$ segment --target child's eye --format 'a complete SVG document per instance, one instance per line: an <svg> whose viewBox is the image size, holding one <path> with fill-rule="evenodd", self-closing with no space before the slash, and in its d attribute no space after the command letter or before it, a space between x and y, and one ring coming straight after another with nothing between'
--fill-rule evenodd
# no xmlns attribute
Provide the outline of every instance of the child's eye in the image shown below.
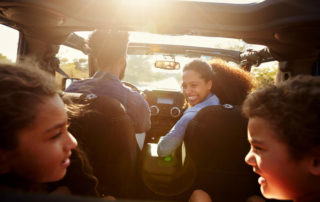
<svg viewBox="0 0 320 202"><path fill-rule="evenodd" d="M50 138L51 140L54 139L58 138L62 133L60 130L59 132Z"/></svg>
<svg viewBox="0 0 320 202"><path fill-rule="evenodd" d="M197 85L192 85L193 88L197 87Z"/></svg>
<svg viewBox="0 0 320 202"><path fill-rule="evenodd" d="M264 150L260 147L256 146L252 146L254 151L259 151Z"/></svg>

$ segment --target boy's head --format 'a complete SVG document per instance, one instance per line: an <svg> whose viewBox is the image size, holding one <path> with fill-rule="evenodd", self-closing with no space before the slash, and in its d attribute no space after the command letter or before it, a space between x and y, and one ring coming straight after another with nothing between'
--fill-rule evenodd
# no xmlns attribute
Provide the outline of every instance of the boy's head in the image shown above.
<svg viewBox="0 0 320 202"><path fill-rule="evenodd" d="M248 139L252 146L250 151L246 157L246 162L254 168L254 171L260 175L259 182L262 192L267 198L288 199L296 199L318 188L320 183L320 82L320 78L308 76L299 76L278 86L269 86L263 89L257 91L248 96L243 105L243 113L249 118L248 131Z"/></svg>

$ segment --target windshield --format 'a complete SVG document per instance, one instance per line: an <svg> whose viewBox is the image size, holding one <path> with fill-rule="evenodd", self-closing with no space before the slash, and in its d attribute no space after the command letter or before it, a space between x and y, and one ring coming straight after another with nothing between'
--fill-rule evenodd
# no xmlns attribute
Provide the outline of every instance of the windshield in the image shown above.
<svg viewBox="0 0 320 202"><path fill-rule="evenodd" d="M173 61L171 60L165 59L163 55L127 55L127 66L125 74L123 81L129 82L133 84L141 90L165 89L170 90L179 90L182 82L181 74L183 66L187 63L194 58L188 58L181 55L175 56L175 61L180 63L180 70L166 70L155 68L154 63L157 61Z"/></svg>
<svg viewBox="0 0 320 202"><path fill-rule="evenodd" d="M181 75L182 70L186 63L189 62L195 58L190 58L183 55L175 55L175 61L180 63L180 70L166 70L155 68L154 65L155 61L164 60L172 61L172 59L166 59L163 55L159 54L160 55L127 55L127 67L123 81L129 82L136 86L141 90L165 89L168 90L179 90L182 82ZM247 49L261 49L263 46L248 44L241 40L235 39L216 37L190 36L189 35L177 36L164 35L136 32L130 32L130 42L138 43L161 44L167 44L181 46L189 46L209 48L219 48L240 51L244 51ZM70 61L82 57L78 53L65 50L62 45L60 51L63 51L63 57L67 57ZM76 32L76 34L82 36L86 40L91 32ZM202 59L211 59L211 57L201 56Z"/></svg>

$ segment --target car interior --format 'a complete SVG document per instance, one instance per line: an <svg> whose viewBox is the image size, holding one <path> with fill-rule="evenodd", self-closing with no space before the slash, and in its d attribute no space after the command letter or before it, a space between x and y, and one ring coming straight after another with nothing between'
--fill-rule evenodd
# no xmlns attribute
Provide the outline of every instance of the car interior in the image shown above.
<svg viewBox="0 0 320 202"><path fill-rule="evenodd" d="M210 106L201 110L187 127L185 142L169 157L159 157L157 153L157 144L160 138L166 135L183 114L185 99L179 88L181 83L181 70L185 63L195 58L221 58L250 72L253 67L259 68L261 64L272 61L278 61L276 84L301 74L318 76L318 65L320 45L320 3L312 0L267 0L256 3L220 3L207 1L135 0L94 0L90 1L68 0L0 0L0 24L18 31L19 35L16 53L17 63L27 62L31 60L39 64L41 68L53 74L60 83L62 92L72 82L93 76L98 69L95 59L90 55L90 50L84 45L86 38L78 32L90 32L96 29L149 33L165 36L193 36L211 38L224 38L241 39L244 43L262 45L260 49L233 50L207 46L173 44L169 42L130 41L127 52L127 72L123 82L128 87L145 93L151 114L151 129L144 134L135 134L131 120L122 106L117 100L92 94L64 93L62 98L67 107L75 104L81 109L90 112L71 117L69 129L87 154L99 183L97 189L102 196L108 195L127 200L187 201L194 190L201 189L209 193L213 201L244 201L251 195L261 195L257 176L243 160L250 147L247 138L247 120L241 115L241 106L234 105ZM72 76L64 67L62 46L81 52L87 60L87 77ZM90 200L47 196L26 196L4 193L1 197L5 201L18 200L43 201ZM147 73L156 80L138 80ZM70 185L71 191L81 185L81 181ZM139 66L134 69L133 62ZM139 135L144 138L137 141ZM143 69L143 64L149 68Z"/></svg>

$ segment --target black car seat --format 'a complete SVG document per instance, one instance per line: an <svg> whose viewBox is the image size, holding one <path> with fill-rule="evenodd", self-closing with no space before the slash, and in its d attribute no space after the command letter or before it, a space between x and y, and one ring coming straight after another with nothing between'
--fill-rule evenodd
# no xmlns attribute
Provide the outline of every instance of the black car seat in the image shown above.
<svg viewBox="0 0 320 202"><path fill-rule="evenodd" d="M185 136L185 145L188 158L192 160L196 170L196 177L191 190L201 189L207 192L211 197L213 201L244 201L252 195L260 195L260 187L258 183L258 175L254 173L252 167L245 163L245 155L250 151L250 146L247 140L247 128L248 120L241 115L241 106L223 105L209 106L202 109L188 125Z"/></svg>
<svg viewBox="0 0 320 202"><path fill-rule="evenodd" d="M135 136L134 127L130 117L127 114L123 106L116 99L100 96L98 97L93 94L65 93L62 98L68 109L77 113L73 115L71 114L69 131L76 139L87 155L90 163L94 169L93 172L99 181L98 188L99 193L105 195L110 195L123 198L135 193L132 189L135 183L135 179L137 175L137 164L139 157L139 148Z"/></svg>

